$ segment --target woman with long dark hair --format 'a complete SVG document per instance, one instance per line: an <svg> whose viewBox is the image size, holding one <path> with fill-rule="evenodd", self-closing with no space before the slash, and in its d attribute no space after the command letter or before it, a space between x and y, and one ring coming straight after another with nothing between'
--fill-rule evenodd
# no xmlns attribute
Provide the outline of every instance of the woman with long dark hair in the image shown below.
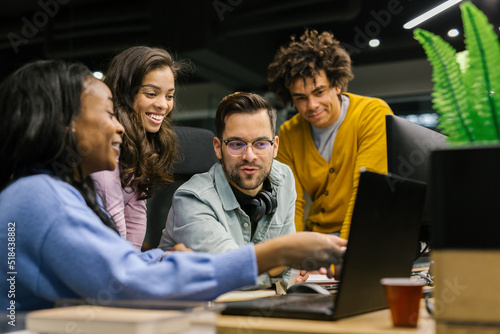
<svg viewBox="0 0 500 334"><path fill-rule="evenodd" d="M116 223L121 234L137 248L141 248L146 231L147 220L146 215L146 199L151 197L155 184L168 183L173 181L170 167L177 157L177 149L176 138L169 115L174 106L175 80L186 67L186 62L174 61L171 55L163 49L144 46L135 46L121 52L113 58L106 73L104 81L111 89L119 120L125 128L125 133L117 169L113 171L106 171L93 174L98 193L103 199L105 207Z"/></svg>

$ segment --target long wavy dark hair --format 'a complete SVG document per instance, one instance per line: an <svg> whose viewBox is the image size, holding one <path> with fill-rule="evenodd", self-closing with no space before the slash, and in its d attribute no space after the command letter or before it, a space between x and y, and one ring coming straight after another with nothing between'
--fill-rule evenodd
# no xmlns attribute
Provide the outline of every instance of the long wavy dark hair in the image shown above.
<svg viewBox="0 0 500 334"><path fill-rule="evenodd" d="M136 46L123 51L113 58L106 73L104 81L110 88L113 94L114 103L118 111L118 119L125 128L125 132L119 160L121 184L123 188L129 187L138 193L140 199L146 199L152 196L153 186L159 183L169 183L173 181L171 165L177 158L177 139L172 127L171 117L165 117L158 133L148 133L144 128L141 117L133 108L135 98L142 84L144 78L150 71L167 67L171 69L176 80L186 63L174 61L172 57L166 50L144 46Z"/></svg>
<svg viewBox="0 0 500 334"><path fill-rule="evenodd" d="M288 89L294 80L298 78L314 77L324 70L330 83L331 87L340 86L342 92L347 91L348 83L354 77L351 66L351 58L347 52L334 37L332 33L324 31L320 34L315 30L306 30L302 36L297 40L293 35L289 44L281 47L276 53L273 60L268 67L268 80L273 91L286 103L292 102L292 98Z"/></svg>
<svg viewBox="0 0 500 334"><path fill-rule="evenodd" d="M83 197L88 205L104 224L118 232L115 224L98 204L94 183L90 176L82 180L81 157L78 153L72 123L81 111L81 97L90 80L96 80L88 68L82 64L52 60L32 62L20 68L5 79L0 85L0 167L0 191L22 176L45 173L59 178L75 187Z"/></svg>

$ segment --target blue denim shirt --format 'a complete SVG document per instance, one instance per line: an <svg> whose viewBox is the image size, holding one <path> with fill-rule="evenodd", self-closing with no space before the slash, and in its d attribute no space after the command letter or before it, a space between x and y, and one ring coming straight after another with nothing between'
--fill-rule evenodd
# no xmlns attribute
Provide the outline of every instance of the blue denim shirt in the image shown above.
<svg viewBox="0 0 500 334"><path fill-rule="evenodd" d="M251 240L251 224L249 216L242 210L231 188L220 163L216 163L208 172L195 175L178 189L173 196L171 207L159 247L167 251L177 243L182 243L195 251L214 253L220 253L232 250L251 242L258 243L279 236L295 232L294 216L296 195L294 178L291 169L286 165L274 160L269 177L271 187L275 190L277 198L277 211L273 214L265 215L259 222L253 238ZM276 278L271 278L266 274L259 276L258 283L259 287L268 287L277 279L287 282L290 271L286 270L283 274Z"/></svg>

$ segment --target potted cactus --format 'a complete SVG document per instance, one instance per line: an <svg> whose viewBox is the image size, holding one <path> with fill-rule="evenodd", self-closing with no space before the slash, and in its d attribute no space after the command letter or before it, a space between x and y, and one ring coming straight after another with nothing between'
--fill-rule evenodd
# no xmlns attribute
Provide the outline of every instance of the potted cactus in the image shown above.
<svg viewBox="0 0 500 334"><path fill-rule="evenodd" d="M450 245L459 246L463 243L471 243L470 237L471 221L485 221L498 220L496 208L500 200L500 195L497 190L500 185L500 174L497 170L500 165L500 43L493 27L483 13L470 2L462 2L461 7L466 49L458 54L449 43L433 33L420 29L414 30L414 37L422 45L433 68L433 106L439 115L439 128L446 135L451 144L449 149L434 151L431 157L431 172L430 193L434 198L436 228L433 228L433 247ZM499 235L491 234L476 239L479 248L487 245L500 247L500 228L494 227L499 229ZM462 210L475 206L482 206L482 210L473 209L468 213L453 209L463 205ZM486 190L490 185L495 188Z"/></svg>
<svg viewBox="0 0 500 334"><path fill-rule="evenodd" d="M433 98L433 106L440 116L438 120L440 123L439 127L443 133L449 136L449 140L454 146L467 143L480 144L498 142L500 138L500 44L492 26L485 15L470 2L464 2L461 7L466 49L465 51L457 53L452 46L433 33L420 29L414 30L414 36L423 47L433 68L433 79L434 83Z"/></svg>
<svg viewBox="0 0 500 334"><path fill-rule="evenodd" d="M427 31L416 29L413 34L423 47L433 68L433 105L439 116L439 127L451 143L450 148L433 152L431 159L431 179L429 190L433 206L432 237L435 282L436 318L436 333L447 333L456 330L465 324L473 324L466 328L471 332L482 333L488 330L480 324L494 324L499 327L500 300L498 294L490 293L498 287L498 277L491 275L491 269L500 262L500 227L498 216L500 173L498 169L500 164L500 45L496 33L484 14L470 2L463 2L461 8L466 50L458 53L446 42L439 37ZM449 299L449 282L453 279L459 282L461 289Z"/></svg>

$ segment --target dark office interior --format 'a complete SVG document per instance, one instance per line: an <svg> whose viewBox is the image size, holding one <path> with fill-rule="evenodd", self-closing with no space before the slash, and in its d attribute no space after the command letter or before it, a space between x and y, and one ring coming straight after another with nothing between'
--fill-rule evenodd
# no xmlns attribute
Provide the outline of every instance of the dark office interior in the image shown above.
<svg viewBox="0 0 500 334"><path fill-rule="evenodd" d="M4 265L0 315L8 321L0 324L0 332L34 333L63 332L107 333L111 332L171 333L178 329L170 319L181 319L186 333L370 333L481 334L500 333L500 295L497 291L500 266L498 210L500 177L495 171L500 162L500 47L492 40L500 35L500 0L469 0L486 15L495 33L482 20L474 40L467 31L468 62L477 66L463 66L450 50L436 71L442 78L434 88L433 69L422 46L412 35L417 27L440 36L459 52L465 50L460 0L134 0L4 0L0 2L0 81L28 62L49 58L83 63L101 80L112 57L131 46L144 45L163 48L192 66L175 81L175 106L172 102L173 66L157 68L146 73L161 76L160 85L142 75L142 84L131 84L123 93L136 92L132 115L140 117L140 126L130 125L136 118L128 116L119 124L106 86L94 79L88 95L81 83L91 75L85 68L76 75L63 67L41 73L32 81L17 76L1 88L3 120L0 180L0 235ZM279 139L271 137L264 108L258 107L244 118L223 116L222 129L214 140L216 108L223 97L236 91L260 93L278 110L278 127L297 112L293 106L283 104L267 85L267 69L276 51L306 30L331 31L351 55L354 78L346 91L355 94L341 101L319 93L329 82L291 92L302 115L283 126ZM187 211L186 225L205 224L198 235L199 244L222 240L234 230L209 224L226 220L261 244L213 255L189 254L188 242L140 253L157 247L168 228ZM103 177L116 183L120 213L140 216L121 225L141 225L137 249L124 243L103 195L96 196L97 181L91 181L89 174L109 169L117 178ZM293 224L331 235L332 219L327 205L333 203L331 211L347 208L337 225L348 228L349 243L330 235L302 233L318 239L292 239ZM280 313L276 304L257 304L260 299L295 296L325 298L325 314L309 315L317 306L311 298L289 313ZM290 234L292 243L253 238L266 228ZM271 289L243 291L257 278L257 271L276 281ZM426 21L406 29L408 22L444 3L453 5ZM388 280L397 288L412 288L414 297L393 298ZM300 269L281 283L273 272L286 266ZM304 283L318 286L301 296L299 283L310 275L317 278ZM30 311L55 306L38 324ZM149 318L153 310L176 311L175 317ZM167 114L173 119L175 136L164 134ZM157 183L170 167L173 184ZM299 103L316 99L323 104L317 110ZM467 28L485 16L470 12ZM241 173L259 182L235 183ZM394 117L381 101L364 96L383 98L398 117ZM335 114L335 120L323 127L319 121ZM250 202L259 202L254 211L243 209ZM163 108L156 97L149 100L147 93L169 102ZM228 210L224 195L237 204ZM395 314L407 308L401 324ZM242 312L241 300L254 307ZM195 180L174 195L175 191L188 180ZM65 306L83 307L64 314ZM284 217L261 220L264 214ZM371 107L359 107L361 98ZM324 220L312 220L309 211ZM135 189L138 178L146 181ZM136 201L125 200L127 192ZM133 76L122 75L122 82Z"/></svg>
<svg viewBox="0 0 500 334"><path fill-rule="evenodd" d="M178 123L211 128L211 117L220 98L229 92L240 90L259 92L281 107L267 88L266 73L267 66L280 45L287 43L291 35L300 36L305 28L332 31L351 54L355 77L349 87L350 92L385 98L396 114L430 127L435 127L431 98L431 68L419 43L413 38L412 29L402 29L405 23L442 2L434 0L411 1L405 0L340 1L336 0L233 0L149 1L127 2L112 0L21 0L0 2L1 31L0 38L0 78L5 76L23 64L34 59L58 58L83 62L94 71L105 71L106 65L113 55L129 46L142 44L163 47L175 54L177 59L189 58L197 70L179 82L178 96L179 111L175 116ZM462 31L459 6L455 5L418 26L441 36L459 51L464 49L463 36L448 37L447 33L452 27ZM474 0L474 4L486 14L498 33L500 22L500 5L498 0ZM377 38L381 44L370 48L368 41ZM286 110L281 117L287 117L294 110Z"/></svg>

